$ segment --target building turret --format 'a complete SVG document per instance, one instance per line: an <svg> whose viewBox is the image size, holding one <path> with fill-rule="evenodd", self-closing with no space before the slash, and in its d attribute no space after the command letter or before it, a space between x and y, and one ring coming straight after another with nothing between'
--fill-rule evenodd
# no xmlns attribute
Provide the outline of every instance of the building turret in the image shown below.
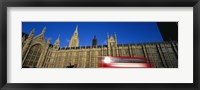
<svg viewBox="0 0 200 90"><path fill-rule="evenodd" d="M69 47L78 47L79 45L78 31L78 25L77 25L74 33L72 37L71 38L69 45Z"/></svg>
<svg viewBox="0 0 200 90"><path fill-rule="evenodd" d="M78 26L77 24L74 34L74 36L77 36L78 38Z"/></svg>
<svg viewBox="0 0 200 90"><path fill-rule="evenodd" d="M93 47L97 46L97 42L96 35L95 35L92 41L92 45Z"/></svg>
<svg viewBox="0 0 200 90"><path fill-rule="evenodd" d="M108 48L112 47L116 47L117 45L116 33L114 38L111 34L110 36L107 40Z"/></svg>
<svg viewBox="0 0 200 90"><path fill-rule="evenodd" d="M115 32L114 34L114 38L116 42L117 45L117 36Z"/></svg>
<svg viewBox="0 0 200 90"><path fill-rule="evenodd" d="M34 33L35 29L33 28L29 35L28 36L28 37L25 42L22 49L22 59L23 57L22 61L24 58L24 56L27 51L28 48L34 35Z"/></svg>
<svg viewBox="0 0 200 90"><path fill-rule="evenodd" d="M114 38L111 34L110 36L107 40L108 50L108 55L110 56L114 56L118 54L113 51L114 50L118 47L117 46L116 33Z"/></svg>
<svg viewBox="0 0 200 90"><path fill-rule="evenodd" d="M46 30L46 25L43 29L41 34L44 34Z"/></svg>
<svg viewBox="0 0 200 90"><path fill-rule="evenodd" d="M60 45L60 34L57 39L54 43L53 49L54 48L56 50L58 50Z"/></svg>
<svg viewBox="0 0 200 90"><path fill-rule="evenodd" d="M34 35L35 29L36 28L33 28L28 37L30 39L32 39Z"/></svg>
<svg viewBox="0 0 200 90"><path fill-rule="evenodd" d="M47 43L48 46L50 43L51 38L48 38Z"/></svg>

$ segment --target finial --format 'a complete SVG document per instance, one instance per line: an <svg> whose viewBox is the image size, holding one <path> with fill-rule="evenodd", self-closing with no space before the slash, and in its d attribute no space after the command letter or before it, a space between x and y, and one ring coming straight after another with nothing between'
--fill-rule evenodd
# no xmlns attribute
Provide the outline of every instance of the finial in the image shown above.
<svg viewBox="0 0 200 90"><path fill-rule="evenodd" d="M49 44L51 39L52 38L48 38L47 43Z"/></svg>
<svg viewBox="0 0 200 90"><path fill-rule="evenodd" d="M31 38L32 38L35 30L35 28L33 28L30 33L28 37Z"/></svg>
<svg viewBox="0 0 200 90"><path fill-rule="evenodd" d="M33 28L30 33L29 35L34 34L35 30L35 28Z"/></svg>
<svg viewBox="0 0 200 90"><path fill-rule="evenodd" d="M76 29L78 29L78 23L76 26Z"/></svg>
<svg viewBox="0 0 200 90"><path fill-rule="evenodd" d="M78 32L78 23L75 30L75 32Z"/></svg>
<svg viewBox="0 0 200 90"><path fill-rule="evenodd" d="M45 26L42 31L42 34L44 34L46 30L46 26Z"/></svg>
<svg viewBox="0 0 200 90"><path fill-rule="evenodd" d="M35 28L33 28L31 32L32 33L36 32L35 31Z"/></svg>

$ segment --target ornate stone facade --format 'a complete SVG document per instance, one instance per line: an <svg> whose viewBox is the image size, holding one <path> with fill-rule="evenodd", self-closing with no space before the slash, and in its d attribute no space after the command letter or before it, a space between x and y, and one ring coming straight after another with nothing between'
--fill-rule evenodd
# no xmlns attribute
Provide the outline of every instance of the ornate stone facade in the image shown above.
<svg viewBox="0 0 200 90"><path fill-rule="evenodd" d="M146 43L124 44L118 44L117 41L117 36L116 34L109 36L107 33L107 45L99 45L83 46L79 46L78 29L78 25L75 30L74 34L71 39L68 47L60 47L60 37L59 35L53 46L50 43L50 38L46 41L44 36L46 29L46 27L43 28L42 33L34 37L34 31L35 29L32 30L29 35L23 34L22 39L22 66L25 67L47 68L65 68L70 65L68 64L74 65L78 68L97 68L98 66L98 57L101 56L123 56L138 57L142 57L149 58L149 62L156 68L177 68L178 66L178 42L176 41L164 42ZM96 38L95 36L95 40L98 40Z"/></svg>

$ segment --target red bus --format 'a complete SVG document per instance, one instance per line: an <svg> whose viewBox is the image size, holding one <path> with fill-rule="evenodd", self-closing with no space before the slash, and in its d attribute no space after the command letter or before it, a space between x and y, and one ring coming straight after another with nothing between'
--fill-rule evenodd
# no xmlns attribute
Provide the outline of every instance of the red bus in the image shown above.
<svg viewBox="0 0 200 90"><path fill-rule="evenodd" d="M136 57L120 56L101 56L103 57L99 57L99 67L102 68L152 68L151 64L149 63L149 59L147 58Z"/></svg>

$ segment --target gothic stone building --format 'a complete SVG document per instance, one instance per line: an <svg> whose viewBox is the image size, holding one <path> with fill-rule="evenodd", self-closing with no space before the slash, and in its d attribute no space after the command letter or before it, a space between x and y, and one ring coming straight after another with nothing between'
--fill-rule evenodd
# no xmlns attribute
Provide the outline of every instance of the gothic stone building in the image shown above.
<svg viewBox="0 0 200 90"><path fill-rule="evenodd" d="M94 39L90 41L92 41L92 45L90 46L79 46L78 27L79 26L77 26L73 35L71 38L70 42L68 47L60 47L60 43L59 36L58 37L54 44L50 44L50 37L46 40L44 36L46 29L46 27L43 28L42 33L34 37L34 29L31 31L29 35L28 35L24 33L22 35L22 66L25 67L46 68L65 68L70 65L68 64L74 65L78 68L97 68L98 66L98 57L101 56L123 56L138 57L142 57L149 58L149 62L151 63L153 67L158 68L177 68L178 66L178 42L176 41L161 42L147 43L124 44L118 44L117 41L117 36L115 33L114 36L107 35L107 45L98 45L96 36L94 36Z"/></svg>

